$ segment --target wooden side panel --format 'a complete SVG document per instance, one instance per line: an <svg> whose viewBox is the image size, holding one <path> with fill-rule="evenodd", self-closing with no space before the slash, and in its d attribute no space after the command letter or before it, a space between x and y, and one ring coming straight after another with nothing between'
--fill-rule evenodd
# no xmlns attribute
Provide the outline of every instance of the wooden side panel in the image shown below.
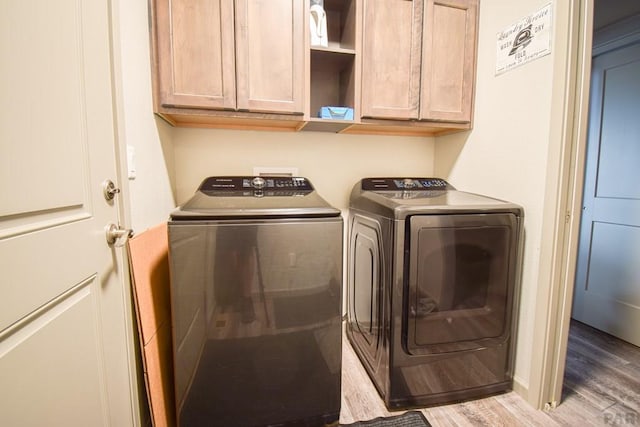
<svg viewBox="0 0 640 427"><path fill-rule="evenodd" d="M304 62L303 2L299 0L236 0L236 49L238 110L302 114L304 109L304 81L305 77Z"/></svg>
<svg viewBox="0 0 640 427"><path fill-rule="evenodd" d="M420 83L421 27L422 21L422 1L392 0L368 0L363 2L362 67L362 118L418 119Z"/></svg>
<svg viewBox="0 0 640 427"><path fill-rule="evenodd" d="M233 0L156 0L155 5L155 46L159 96L158 101L162 107L193 107L217 109L235 109L236 103L234 44Z"/></svg>
<svg viewBox="0 0 640 427"><path fill-rule="evenodd" d="M425 5L423 32L422 69L420 119L465 122L470 122L472 114L473 89L475 77L476 43L477 33L477 0L426 0Z"/></svg>

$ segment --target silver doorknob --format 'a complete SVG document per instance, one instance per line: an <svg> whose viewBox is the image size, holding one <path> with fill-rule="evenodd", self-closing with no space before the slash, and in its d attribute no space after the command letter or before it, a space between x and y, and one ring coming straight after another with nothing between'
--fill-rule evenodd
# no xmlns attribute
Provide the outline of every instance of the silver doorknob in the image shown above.
<svg viewBox="0 0 640 427"><path fill-rule="evenodd" d="M131 229L120 228L120 227L112 222L105 227L106 239L109 246L122 247L126 243L129 238L133 236L133 230Z"/></svg>

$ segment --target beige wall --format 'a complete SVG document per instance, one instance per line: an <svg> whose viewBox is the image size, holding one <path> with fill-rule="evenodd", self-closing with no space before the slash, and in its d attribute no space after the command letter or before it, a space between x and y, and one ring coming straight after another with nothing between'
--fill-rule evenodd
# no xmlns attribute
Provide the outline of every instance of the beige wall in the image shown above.
<svg viewBox="0 0 640 427"><path fill-rule="evenodd" d="M515 375L515 380L520 390L528 391L531 373L532 348L543 221L543 212L551 120L552 86L554 55L548 55L499 76L495 76L496 34L522 18L548 4L548 0L523 0L516 2L509 0L481 1L474 129L468 134L456 134L436 139L436 174L450 180L452 184L460 189L486 194L523 205L525 212L525 242ZM554 32L558 30L563 24L554 23Z"/></svg>
<svg viewBox="0 0 640 427"><path fill-rule="evenodd" d="M115 33L114 60L117 72L115 77L118 105L118 131L122 147L121 156L126 157L126 144L135 148L135 158L136 178L131 180L123 179L122 186L129 198L130 212L130 225L137 233L168 219L168 214L175 206L172 188L173 174L173 148L171 142L171 127L161 120L154 117L152 100L150 64L149 22L147 2L121 0L113 6L117 15L114 21Z"/></svg>
<svg viewBox="0 0 640 427"><path fill-rule="evenodd" d="M367 176L420 175L433 175L434 157L433 139L424 137L393 137L344 135L318 132L302 132L298 133L192 129L174 128L172 132L175 152L176 202L182 205L194 192L204 177L215 175L251 175L255 166L278 167L297 167L300 175L309 178L321 195L331 204L339 208L347 208L349 194L354 184L361 178Z"/></svg>

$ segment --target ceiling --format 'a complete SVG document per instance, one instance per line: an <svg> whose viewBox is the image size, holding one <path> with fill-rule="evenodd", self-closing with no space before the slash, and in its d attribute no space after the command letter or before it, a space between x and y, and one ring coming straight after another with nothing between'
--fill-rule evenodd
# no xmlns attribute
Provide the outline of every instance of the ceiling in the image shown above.
<svg viewBox="0 0 640 427"><path fill-rule="evenodd" d="M640 14L640 0L595 0L594 3L595 7L594 20L594 30L597 30L606 26L612 24L625 18L636 14Z"/></svg>

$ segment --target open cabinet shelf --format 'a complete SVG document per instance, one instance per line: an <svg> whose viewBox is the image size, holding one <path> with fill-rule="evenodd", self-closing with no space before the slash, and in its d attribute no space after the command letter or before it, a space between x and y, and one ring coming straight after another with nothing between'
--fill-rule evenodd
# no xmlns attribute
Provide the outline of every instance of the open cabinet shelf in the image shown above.
<svg viewBox="0 0 640 427"><path fill-rule="evenodd" d="M354 118L357 118L357 83L356 78L357 52L356 33L357 11L357 0L324 0L324 6L327 22L328 46L309 46L310 52L310 78L309 121L302 130L338 132L356 122L351 120L322 119L318 117L321 108L329 106L336 107L348 107L354 109Z"/></svg>

